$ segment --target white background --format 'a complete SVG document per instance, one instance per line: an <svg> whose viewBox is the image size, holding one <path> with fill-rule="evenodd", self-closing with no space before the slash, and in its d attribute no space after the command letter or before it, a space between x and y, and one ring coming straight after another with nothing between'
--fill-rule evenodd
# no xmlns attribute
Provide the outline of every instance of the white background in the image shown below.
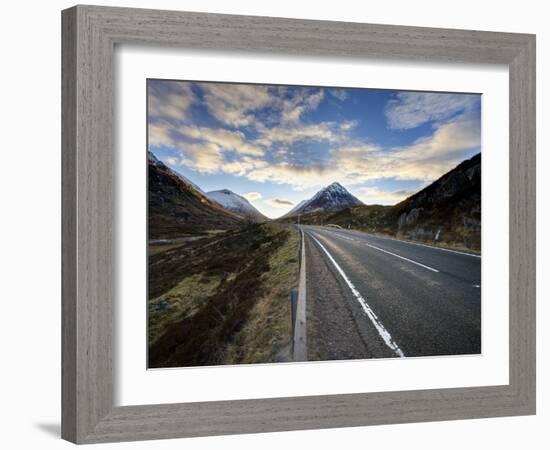
<svg viewBox="0 0 550 450"><path fill-rule="evenodd" d="M2 171L1 177L2 215L0 234L3 238L1 266L2 310L0 332L2 363L0 391L3 430L0 439L4 448L69 448L69 444L59 440L60 390L60 23L59 9L71 6L71 2L52 0L48 2L10 2L3 6L1 27L2 63L1 77ZM550 38L543 2L526 0L520 2L485 2L465 0L448 4L437 1L358 2L353 0L333 2L279 1L275 2L205 0L171 1L120 1L101 4L323 19L537 33L537 40L538 210L538 230L549 228L548 208L543 208L550 181L542 177L550 168L543 150L548 144L548 132L542 127L550 121L548 83L548 50L545 44ZM538 231L538 416L309 431L168 441L119 444L116 448L210 448L239 449L295 447L299 445L321 449L344 445L415 449L516 448L544 448L543 439L547 441L550 399L544 378L549 356L546 344L548 333L541 325L550 323L550 317L542 299L550 295L544 273L549 264L542 256L549 251L548 238Z"/></svg>
<svg viewBox="0 0 550 450"><path fill-rule="evenodd" d="M117 49L116 68L117 166L116 170L119 204L116 237L119 272L116 295L115 348L115 402L119 405L185 402L387 391L508 384L508 284L501 281L508 278L508 156L508 70L501 66L443 65L377 61L347 62L330 59L272 58L260 55L248 56L175 50L159 52L149 47L127 47ZM146 359L146 309L136 304L136 299L146 299L146 172L144 168L144 150L146 146L146 132L143 122L146 116L145 81L147 77L155 78L303 84L334 86L391 88L482 93L482 150L483 154L482 269L482 355L288 364L263 364L217 367L184 368L167 370L143 370Z"/></svg>

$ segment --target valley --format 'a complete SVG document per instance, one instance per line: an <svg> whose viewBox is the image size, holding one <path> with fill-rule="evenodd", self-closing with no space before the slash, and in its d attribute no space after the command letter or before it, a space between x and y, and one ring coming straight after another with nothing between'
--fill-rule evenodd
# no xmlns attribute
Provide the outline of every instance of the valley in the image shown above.
<svg viewBox="0 0 550 450"><path fill-rule="evenodd" d="M148 245L148 366L152 368L294 361L290 297L292 289L303 289L307 344L302 353L312 360L478 353L480 348L480 320L481 176L481 158L479 154L465 161L420 191L393 206L364 204L337 181L298 203L282 217L270 220L242 195L226 189L205 192L199 186L170 168L149 152ZM444 297L453 301L447 306L440 305L436 299ZM300 284L301 257L304 262L304 283ZM397 336L399 342L389 343L385 335ZM461 337L460 330L469 329L467 340ZM371 317L382 317L385 325L379 323ZM453 249L452 253L442 252L441 248Z"/></svg>

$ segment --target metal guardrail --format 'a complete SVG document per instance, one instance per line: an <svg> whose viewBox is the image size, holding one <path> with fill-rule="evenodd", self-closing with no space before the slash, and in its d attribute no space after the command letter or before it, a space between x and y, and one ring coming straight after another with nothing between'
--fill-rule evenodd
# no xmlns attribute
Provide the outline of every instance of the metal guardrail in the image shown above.
<svg viewBox="0 0 550 450"><path fill-rule="evenodd" d="M300 235L299 246L299 280L297 289L292 289L290 294L291 310L292 336L291 343L292 357L294 361L307 361L306 324L306 286L304 233L300 226L297 226Z"/></svg>
<svg viewBox="0 0 550 450"><path fill-rule="evenodd" d="M292 327L291 348L293 358L294 358L295 342L296 319L298 299L298 289L295 288L291 290L290 298L291 306L291 323Z"/></svg>

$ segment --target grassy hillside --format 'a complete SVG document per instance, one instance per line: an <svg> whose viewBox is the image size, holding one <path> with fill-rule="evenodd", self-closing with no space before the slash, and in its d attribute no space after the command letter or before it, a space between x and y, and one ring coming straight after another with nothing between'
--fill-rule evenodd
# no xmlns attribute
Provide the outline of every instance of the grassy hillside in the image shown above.
<svg viewBox="0 0 550 450"><path fill-rule="evenodd" d="M225 230L244 226L247 222L237 215L226 210L216 203L212 201L192 186L187 184L172 171L162 163L150 159L148 166L148 234L150 240L179 238L187 235L202 234L209 230Z"/></svg>
<svg viewBox="0 0 550 450"><path fill-rule="evenodd" d="M149 324L149 367L174 367L202 365L269 362L287 359L291 332L289 296L291 289L298 284L298 236L295 228L274 224L263 224L188 241L162 251L150 245L148 318Z"/></svg>

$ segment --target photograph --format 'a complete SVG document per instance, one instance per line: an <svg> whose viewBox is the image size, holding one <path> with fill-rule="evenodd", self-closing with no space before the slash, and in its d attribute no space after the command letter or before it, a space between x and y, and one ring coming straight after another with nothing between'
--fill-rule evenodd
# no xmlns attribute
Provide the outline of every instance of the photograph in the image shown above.
<svg viewBox="0 0 550 450"><path fill-rule="evenodd" d="M482 355L481 322L481 121L482 95L478 93L432 92L356 87L305 86L160 79L146 79L147 121L147 365L149 369L267 363L284 363L471 355Z"/></svg>

